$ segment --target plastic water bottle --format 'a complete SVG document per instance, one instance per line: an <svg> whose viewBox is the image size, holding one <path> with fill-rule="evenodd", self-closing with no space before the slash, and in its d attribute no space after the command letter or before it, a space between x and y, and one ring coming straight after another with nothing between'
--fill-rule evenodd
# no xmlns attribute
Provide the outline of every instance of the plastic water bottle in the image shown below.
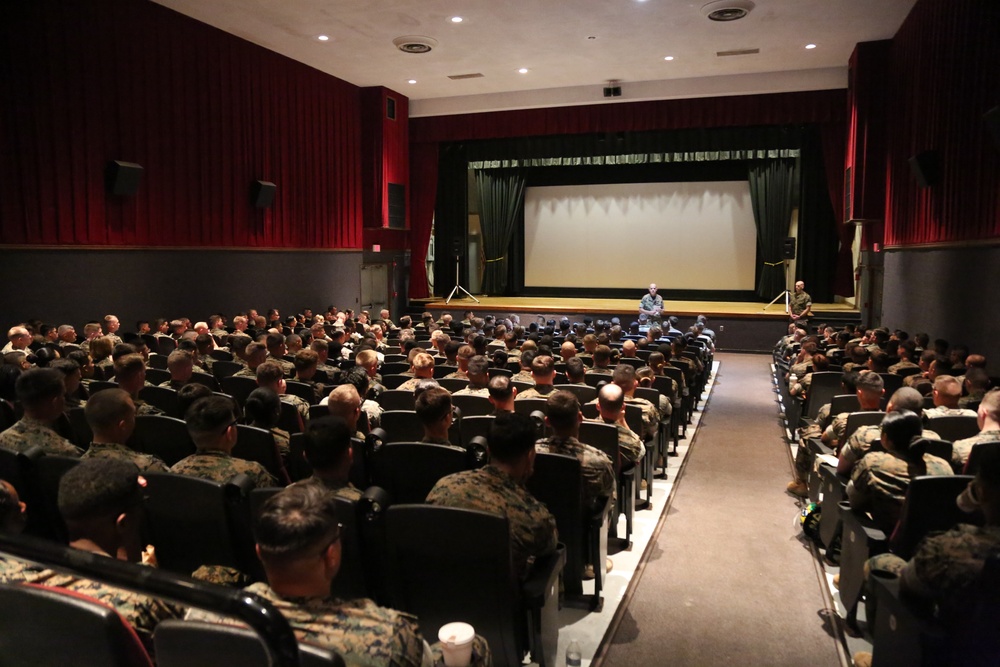
<svg viewBox="0 0 1000 667"><path fill-rule="evenodd" d="M566 651L565 662L566 667L581 667L582 663L582 654L580 646L576 640L572 640L569 644Z"/></svg>

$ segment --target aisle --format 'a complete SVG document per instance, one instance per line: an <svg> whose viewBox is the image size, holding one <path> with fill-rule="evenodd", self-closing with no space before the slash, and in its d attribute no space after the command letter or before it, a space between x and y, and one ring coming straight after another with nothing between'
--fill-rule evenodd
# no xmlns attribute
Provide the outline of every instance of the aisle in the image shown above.
<svg viewBox="0 0 1000 667"><path fill-rule="evenodd" d="M794 520L798 510L797 501L783 491L791 473L787 449L782 440L769 373L768 355L718 354L721 366L715 387L666 518L620 624L599 662L603 667L631 666L641 664L700 665L841 666L843 658L827 622L828 614L813 559Z"/></svg>

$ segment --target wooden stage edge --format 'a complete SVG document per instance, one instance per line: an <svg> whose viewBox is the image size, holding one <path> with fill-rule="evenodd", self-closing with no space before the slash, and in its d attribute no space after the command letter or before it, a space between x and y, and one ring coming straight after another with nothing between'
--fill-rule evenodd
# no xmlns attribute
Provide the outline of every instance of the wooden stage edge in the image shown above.
<svg viewBox="0 0 1000 667"><path fill-rule="evenodd" d="M555 315L587 313L598 315L620 316L624 325L637 318L639 298L631 299L565 298L545 297L494 297L477 295L478 303L469 298L453 298L449 304L442 298L410 299L411 310L425 309L429 312L449 312L458 317L468 309L477 314L494 314L517 313L520 317L539 315ZM710 318L769 320L787 320L783 303L768 306L764 303L747 302L679 301L664 301L664 312L686 319L702 314ZM843 303L814 304L813 309L814 314L813 321L826 317L832 319L856 318L860 312L851 305Z"/></svg>

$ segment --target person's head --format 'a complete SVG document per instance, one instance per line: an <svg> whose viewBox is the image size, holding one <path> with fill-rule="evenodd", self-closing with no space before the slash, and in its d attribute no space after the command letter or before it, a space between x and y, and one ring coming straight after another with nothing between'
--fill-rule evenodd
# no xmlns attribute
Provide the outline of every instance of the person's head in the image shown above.
<svg viewBox="0 0 1000 667"><path fill-rule="evenodd" d="M967 371L965 377L965 384L970 394L983 394L990 386L990 379L986 371L982 368L970 367Z"/></svg>
<svg viewBox="0 0 1000 667"><path fill-rule="evenodd" d="M35 368L22 372L15 382L15 390L17 398L21 403L26 415L44 422L50 422L56 419L63 411L65 407L65 385L63 373L53 369L39 369Z"/></svg>
<svg viewBox="0 0 1000 667"><path fill-rule="evenodd" d="M954 376L942 374L937 376L934 381L933 398L935 406L940 406L953 409L958 407L958 402L961 397L962 390L960 382Z"/></svg>
<svg viewBox="0 0 1000 667"><path fill-rule="evenodd" d="M578 399L572 392L558 390L551 393L547 399L546 421L553 430L556 435L564 437L577 435L582 416Z"/></svg>
<svg viewBox="0 0 1000 667"><path fill-rule="evenodd" d="M598 368L606 368L610 364L612 353L610 348L606 345L597 345L593 354L594 366Z"/></svg>
<svg viewBox="0 0 1000 667"><path fill-rule="evenodd" d="M115 377L120 387L131 395L135 397L144 385L146 376L146 368L143 358L138 354L127 354L117 359L114 364L115 372Z"/></svg>
<svg viewBox="0 0 1000 667"><path fill-rule="evenodd" d="M85 408L85 418L94 436L94 442L101 443L108 443L125 444L134 431L136 414L136 408L132 398L129 393L122 389L106 389L94 394L87 402Z"/></svg>
<svg viewBox="0 0 1000 667"><path fill-rule="evenodd" d="M649 286L648 290L650 295L652 296L656 296L657 292L657 286L655 283L651 283Z"/></svg>
<svg viewBox="0 0 1000 667"><path fill-rule="evenodd" d="M282 357L288 352L285 343L285 336L280 333L269 333L265 339L265 344L268 354L275 357Z"/></svg>
<svg viewBox="0 0 1000 667"><path fill-rule="evenodd" d="M418 352L413 358L412 365L412 369L415 377L422 378L432 378L434 371L434 358L429 354L425 352Z"/></svg>
<svg viewBox="0 0 1000 667"><path fill-rule="evenodd" d="M631 395L634 391L636 385L635 374L635 368L628 364L620 364L614 370L612 377L612 382L622 388L623 392L627 395Z"/></svg>
<svg viewBox="0 0 1000 667"><path fill-rule="evenodd" d="M992 430L1000 428L1000 388L995 388L985 393L978 409L978 420L981 430Z"/></svg>
<svg viewBox="0 0 1000 667"><path fill-rule="evenodd" d="M1000 450L985 448L979 457L979 467L974 478L957 500L958 508L971 513L977 509L983 512L986 525L993 526L1000 524Z"/></svg>
<svg viewBox="0 0 1000 667"><path fill-rule="evenodd" d="M916 344L914 340L906 339L908 340L902 340L898 343L896 352L901 362L902 361L908 361L912 362L914 358L916 349Z"/></svg>
<svg viewBox="0 0 1000 667"><path fill-rule="evenodd" d="M531 367L532 377L537 385L552 385L554 380L555 371L554 362L554 358L548 355L538 355L532 360Z"/></svg>
<svg viewBox="0 0 1000 667"><path fill-rule="evenodd" d="M229 453L237 439L237 426L238 422L232 401L224 396L211 395L195 401L187 410L185 416L188 431L195 443L199 451L211 449L217 449Z"/></svg>
<svg viewBox="0 0 1000 667"><path fill-rule="evenodd" d="M440 387L431 387L415 396L415 409L417 416L424 428L426 435L445 436L452 423L452 404L450 392Z"/></svg>
<svg viewBox="0 0 1000 667"><path fill-rule="evenodd" d="M138 469L133 463L110 458L93 458L83 460L64 474L59 483L57 501L59 512L66 524L70 543L85 540L95 543L109 556L138 563L142 550L141 533L143 492Z"/></svg>
<svg viewBox="0 0 1000 667"><path fill-rule="evenodd" d="M256 549L271 587L280 594L289 586L301 592L303 586L314 587L309 593L319 596L328 595L331 583L338 573L341 560L340 525L338 521L336 495L321 484L300 484L288 487L271 497L263 504L255 522Z"/></svg>
<svg viewBox="0 0 1000 667"><path fill-rule="evenodd" d="M494 407L498 411L509 411L513 409L513 402L517 391L510 378L504 375L497 375L490 379L488 385L488 390L489 398Z"/></svg>
<svg viewBox="0 0 1000 667"><path fill-rule="evenodd" d="M303 380L309 380L315 375L320 356L313 350L309 349L300 349L295 355L293 362L297 378Z"/></svg>
<svg viewBox="0 0 1000 667"><path fill-rule="evenodd" d="M190 379L193 372L194 357L188 350L176 349L169 354L167 361L167 366L171 376L171 380L176 382L187 383Z"/></svg>
<svg viewBox="0 0 1000 667"><path fill-rule="evenodd" d="M622 345L622 355L625 357L634 358L636 355L636 345L634 341L630 340L626 340Z"/></svg>
<svg viewBox="0 0 1000 667"><path fill-rule="evenodd" d="M583 361L578 357L572 357L566 361L566 367L565 371L568 382L576 384L584 383L585 379L586 367Z"/></svg>
<svg viewBox="0 0 1000 667"><path fill-rule="evenodd" d="M804 291L804 282L802 281L797 281L794 286L795 291L796 293L800 293Z"/></svg>
<svg viewBox="0 0 1000 667"><path fill-rule="evenodd" d="M923 429L921 418L914 412L907 410L900 410L891 413L887 413L881 424L881 440L883 448L887 451L899 453L909 460L911 452L910 444L921 436Z"/></svg>
<svg viewBox="0 0 1000 667"><path fill-rule="evenodd" d="M488 374L489 364L487 357L480 355L475 355L468 360L467 367L467 372L470 387L477 388L486 387L489 380Z"/></svg>
<svg viewBox="0 0 1000 667"><path fill-rule="evenodd" d="M92 340L91 340L89 348L91 356L96 360L99 361L111 356L114 346L113 340L109 337L103 336Z"/></svg>
<svg viewBox="0 0 1000 667"><path fill-rule="evenodd" d="M26 523L26 504L21 500L17 491L10 482L0 479L0 534L15 535L22 533Z"/></svg>
<svg viewBox="0 0 1000 667"><path fill-rule="evenodd" d="M285 386L284 373L282 368L276 361L266 361L257 367L255 372L258 386L270 389L280 395L285 393Z"/></svg>
<svg viewBox="0 0 1000 667"><path fill-rule="evenodd" d="M281 403L278 394L270 389L258 387L249 394L244 405L244 414L247 422L251 425L266 429L270 429L277 425L281 412Z"/></svg>
<svg viewBox="0 0 1000 667"><path fill-rule="evenodd" d="M608 423L618 420L624 410L624 402L625 394L620 386L614 383L607 383L598 391L598 407L601 418Z"/></svg>
<svg viewBox="0 0 1000 667"><path fill-rule="evenodd" d="M919 391L911 387L902 387L895 391L889 399L886 410L887 412L910 411L918 414L922 411L923 397Z"/></svg>
<svg viewBox="0 0 1000 667"><path fill-rule="evenodd" d="M180 388L177 392L177 407L179 415L185 415L188 409L192 405L198 400L207 397L212 396L213 392L205 385L198 383L190 383Z"/></svg>
<svg viewBox="0 0 1000 667"><path fill-rule="evenodd" d="M76 394L82 382L82 372L79 364L75 361L71 359L57 359L49 364L48 368L59 371L63 376L65 391L66 396L72 396Z"/></svg>
<svg viewBox="0 0 1000 667"><path fill-rule="evenodd" d="M23 350L27 349L31 342L32 338L27 328L23 326L14 326L9 329L7 335L9 341L13 349L18 350Z"/></svg>
<svg viewBox="0 0 1000 667"><path fill-rule="evenodd" d="M860 405L863 410L874 410L879 408L882 396L884 393L884 381L880 375L874 372L869 371L858 375L855 382L856 392Z"/></svg>
<svg viewBox="0 0 1000 667"><path fill-rule="evenodd" d="M356 433L344 419L334 416L310 420L303 437L303 451L306 459L315 471L342 474L345 480L351 465L352 455L351 439Z"/></svg>
<svg viewBox="0 0 1000 667"><path fill-rule="evenodd" d="M512 412L505 412L497 415L490 427L488 438L488 446L491 462L506 468L519 480L526 480L532 473L535 450L535 425L528 416Z"/></svg>
<svg viewBox="0 0 1000 667"><path fill-rule="evenodd" d="M934 382L938 376L950 374L951 368L951 364L948 358L944 355L938 354L930 364L927 373L927 378Z"/></svg>
<svg viewBox="0 0 1000 667"><path fill-rule="evenodd" d="M328 407L330 415L341 418L348 426L356 431L357 423L361 413L361 406L362 400L357 388L352 383L346 383L335 386L328 397Z"/></svg>

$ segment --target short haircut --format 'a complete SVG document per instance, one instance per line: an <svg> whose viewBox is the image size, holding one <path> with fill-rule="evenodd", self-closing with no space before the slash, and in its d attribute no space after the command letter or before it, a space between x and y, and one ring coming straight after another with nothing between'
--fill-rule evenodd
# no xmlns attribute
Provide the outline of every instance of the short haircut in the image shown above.
<svg viewBox="0 0 1000 667"><path fill-rule="evenodd" d="M128 393L121 389L112 388L97 392L88 399L84 408L86 420L94 433L104 433L135 412L135 408Z"/></svg>
<svg viewBox="0 0 1000 667"><path fill-rule="evenodd" d="M305 556L319 555L319 550L334 542L339 537L339 531L336 510L336 495L320 484L298 484L286 488L269 498L263 505L255 523L255 536L261 558L265 565L278 565L296 560Z"/></svg>
<svg viewBox="0 0 1000 667"><path fill-rule="evenodd" d="M989 418L995 422L1000 422L1000 388L994 388L987 392L981 401L980 408L986 415Z"/></svg>
<svg viewBox="0 0 1000 667"><path fill-rule="evenodd" d="M884 388L884 381L880 375L873 371L859 374L855 383L856 389L865 393L872 394L881 394Z"/></svg>
<svg viewBox="0 0 1000 667"><path fill-rule="evenodd" d="M536 438L534 422L526 415L511 412L498 414L490 426L488 441L490 457L498 462L510 464L517 462L521 456L533 449Z"/></svg>
<svg viewBox="0 0 1000 667"><path fill-rule="evenodd" d="M934 381L934 390L943 396L953 399L958 399L961 395L962 389L958 379L950 375L939 375Z"/></svg>
<svg viewBox="0 0 1000 667"><path fill-rule="evenodd" d="M606 365L610 362L611 356L611 348L605 345L598 345L594 352L593 357L595 365L599 364Z"/></svg>
<svg viewBox="0 0 1000 667"><path fill-rule="evenodd" d="M572 357L565 362L566 366L566 377L576 382L583 381L586 371L586 366L580 357Z"/></svg>
<svg viewBox="0 0 1000 667"><path fill-rule="evenodd" d="M356 365L367 368L378 365L378 360L377 353L373 350L369 349L365 349L358 352L355 359Z"/></svg>
<svg viewBox="0 0 1000 667"><path fill-rule="evenodd" d="M121 343L114 346L111 356L114 361L116 361L120 358L129 354L133 354L137 353L137 345L126 343ZM145 342L137 338L137 342L141 343L142 347L146 347Z"/></svg>
<svg viewBox="0 0 1000 667"><path fill-rule="evenodd" d="M415 370L419 370L434 369L434 358L429 354L425 352L418 352L413 358L412 365Z"/></svg>
<svg viewBox="0 0 1000 667"><path fill-rule="evenodd" d="M622 408L624 404L624 393L618 385L610 383L599 389L598 396L599 406L602 411L619 412Z"/></svg>
<svg viewBox="0 0 1000 667"><path fill-rule="evenodd" d="M117 516L142 502L142 491L138 480L139 471L134 463L109 458L93 458L83 460L64 474L60 481L58 491L58 509L65 521L75 521L104 516Z"/></svg>
<svg viewBox="0 0 1000 667"><path fill-rule="evenodd" d="M175 369L193 365L194 359L192 355L188 350L176 349L169 354L167 361L168 370L173 370Z"/></svg>
<svg viewBox="0 0 1000 667"><path fill-rule="evenodd" d="M25 407L35 407L61 395L65 392L64 374L56 370L47 368L25 370L16 380L15 389L17 398Z"/></svg>
<svg viewBox="0 0 1000 667"><path fill-rule="evenodd" d="M285 338L283 334L277 333L271 333L266 336L265 343L266 347L269 351L278 347L285 343Z"/></svg>
<svg viewBox="0 0 1000 667"><path fill-rule="evenodd" d="M442 387L430 387L415 397L415 411L422 424L426 426L438 422L450 413L452 408L451 394Z"/></svg>
<svg viewBox="0 0 1000 667"><path fill-rule="evenodd" d="M265 361L258 366L256 370L256 378L259 385L264 386L276 385L284 376L284 372L282 368L277 362L271 361Z"/></svg>
<svg viewBox="0 0 1000 667"><path fill-rule="evenodd" d="M568 391L558 390L551 393L547 399L547 408L546 415L553 429L559 431L570 429L576 425L580 409L579 401L576 395Z"/></svg>
<svg viewBox="0 0 1000 667"><path fill-rule="evenodd" d="M489 361L484 355L475 355L470 358L468 364L468 375L483 376L487 375L489 367Z"/></svg>
<svg viewBox="0 0 1000 667"><path fill-rule="evenodd" d="M616 384L625 388L633 386L635 383L635 370L633 366L624 363L618 365L613 372L612 377L612 381Z"/></svg>
<svg viewBox="0 0 1000 667"><path fill-rule="evenodd" d="M92 357L102 359L111 355L113 351L114 345L113 341L110 337L102 336L91 341L89 347L90 353Z"/></svg>
<svg viewBox="0 0 1000 667"><path fill-rule="evenodd" d="M303 451L308 462L315 469L329 469L340 465L351 448L351 439L354 435L343 418L335 416L329 416L312 420L308 423L303 438Z"/></svg>
<svg viewBox="0 0 1000 667"><path fill-rule="evenodd" d="M488 392L490 397L497 401L505 401L510 399L513 394L514 387L510 378L504 375L498 375L491 378L488 384Z"/></svg>
<svg viewBox="0 0 1000 667"><path fill-rule="evenodd" d="M327 340L323 339L314 338L310 344L310 349L311 349L317 352L329 350L329 344Z"/></svg>
<svg viewBox="0 0 1000 667"><path fill-rule="evenodd" d="M981 368L974 367L970 367L965 374L965 379L972 388L979 390L984 390L990 386L990 378L986 371Z"/></svg>
<svg viewBox="0 0 1000 667"><path fill-rule="evenodd" d="M551 376L554 372L554 365L555 361L552 356L539 354L532 361L531 365L532 373L544 377Z"/></svg>
<svg viewBox="0 0 1000 667"><path fill-rule="evenodd" d="M328 399L328 409L332 415L340 417L349 411L352 412L360 407L362 400L357 388L352 383L345 383L335 387L331 392Z"/></svg>
<svg viewBox="0 0 1000 667"><path fill-rule="evenodd" d="M915 389L911 387L901 387L892 394L889 401L892 405L894 411L908 410L912 412L918 412L922 409L923 401L923 396Z"/></svg>
<svg viewBox="0 0 1000 667"><path fill-rule="evenodd" d="M342 384L349 384L355 387L360 398L364 400L367 395L370 384L370 378L367 371L363 367L355 366L344 373L342 377Z"/></svg>
<svg viewBox="0 0 1000 667"><path fill-rule="evenodd" d="M229 425L235 418L233 402L227 397L212 395L197 400L188 408L185 414L185 418L189 432L196 443L201 438L208 436L214 437L220 435L223 429Z"/></svg>
<svg viewBox="0 0 1000 667"><path fill-rule="evenodd" d="M132 379L141 371L145 371L145 363L141 355L132 353L121 357L114 362L115 374L119 381Z"/></svg>
<svg viewBox="0 0 1000 667"><path fill-rule="evenodd" d="M278 394L269 388L258 387L249 394L244 405L244 413L248 422L258 424L268 429L274 427L280 418L281 404Z"/></svg>
<svg viewBox="0 0 1000 667"><path fill-rule="evenodd" d="M295 354L293 363L296 371L302 371L317 366L319 359L319 355L313 350L307 348L300 350Z"/></svg>
<svg viewBox="0 0 1000 667"><path fill-rule="evenodd" d="M62 377L67 377L81 370L80 364L76 361L66 358L68 359L57 359L50 362L47 368L58 371L62 374Z"/></svg>

